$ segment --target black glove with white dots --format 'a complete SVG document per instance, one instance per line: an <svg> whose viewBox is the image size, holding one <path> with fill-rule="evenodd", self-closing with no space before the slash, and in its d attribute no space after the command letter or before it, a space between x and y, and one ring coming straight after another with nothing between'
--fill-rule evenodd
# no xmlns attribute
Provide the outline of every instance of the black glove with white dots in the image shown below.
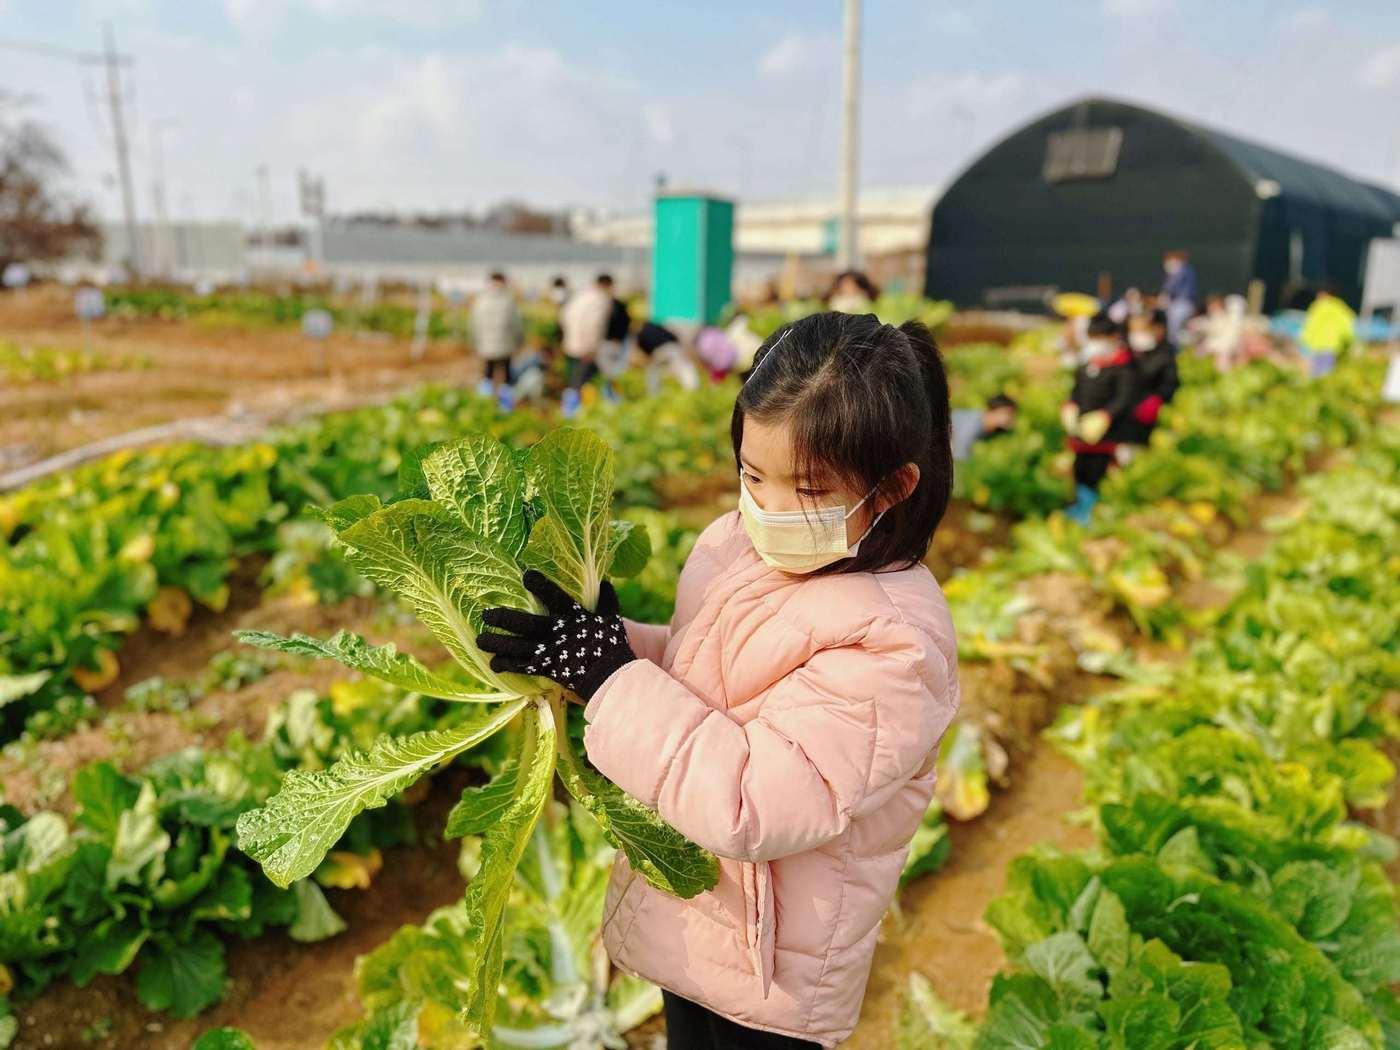
<svg viewBox="0 0 1400 1050"><path fill-rule="evenodd" d="M481 649L494 654L490 667L496 671L547 677L587 701L615 671L636 658L627 639L615 592L610 582L602 582L597 610L591 613L540 572L531 569L522 576L524 585L544 606L548 613L541 615L504 607L491 608L482 615L485 625L511 633L482 632L476 642Z"/></svg>

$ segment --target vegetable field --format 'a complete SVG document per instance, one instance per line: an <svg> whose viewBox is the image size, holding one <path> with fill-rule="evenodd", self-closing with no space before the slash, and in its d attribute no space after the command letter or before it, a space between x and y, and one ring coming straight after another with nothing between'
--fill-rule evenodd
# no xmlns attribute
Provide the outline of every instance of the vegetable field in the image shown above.
<svg viewBox="0 0 1400 1050"><path fill-rule="evenodd" d="M408 370L394 399L306 418L229 448L180 443L115 454L0 496L0 1047L649 1047L659 1031L659 991L610 967L597 937L609 864L619 850L655 885L689 897L714 883L715 860L592 770L582 752L579 714L542 680L493 672L475 642L483 607L527 603L519 572L537 567L590 609L604 577L615 579L624 614L653 622L669 617L679 570L701 527L735 504L728 427L734 383L589 406L565 427L549 408L513 411ZM1069 379L1038 333L1005 346L971 345L947 353L956 404L971 406L1006 388L1023 406L1013 434L975 446L928 559L947 592L959 636L963 707L941 750L937 799L914 842L851 1047L1400 1047L1394 786L1400 682L1400 427L1378 402L1384 358L1358 353L1318 381L1261 361L1226 374L1183 356L1183 388L1146 449L1111 477L1089 528L1058 513L1072 493L1057 411ZM248 311L273 339L284 306L218 302L202 312ZM121 307L136 318L176 306L135 299ZM915 317L938 305L887 303Z"/></svg>

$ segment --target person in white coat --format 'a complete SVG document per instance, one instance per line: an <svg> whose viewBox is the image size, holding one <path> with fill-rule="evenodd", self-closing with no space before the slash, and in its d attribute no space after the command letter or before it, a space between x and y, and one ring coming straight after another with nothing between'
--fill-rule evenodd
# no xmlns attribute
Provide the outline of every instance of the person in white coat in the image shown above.
<svg viewBox="0 0 1400 1050"><path fill-rule="evenodd" d="M608 324L613 308L613 280L609 274L599 274L593 285L581 289L570 298L561 312L560 321L563 332L563 349L568 361L568 375L563 407L567 416L578 408L581 387L596 373L598 352L606 336Z"/></svg>
<svg viewBox="0 0 1400 1050"><path fill-rule="evenodd" d="M503 273L494 271L489 278L487 287L478 295L473 307L471 318L474 347L485 368L480 392L487 396L494 394L498 385L503 386L509 382L509 366L511 357L519 349L523 339L523 319Z"/></svg>

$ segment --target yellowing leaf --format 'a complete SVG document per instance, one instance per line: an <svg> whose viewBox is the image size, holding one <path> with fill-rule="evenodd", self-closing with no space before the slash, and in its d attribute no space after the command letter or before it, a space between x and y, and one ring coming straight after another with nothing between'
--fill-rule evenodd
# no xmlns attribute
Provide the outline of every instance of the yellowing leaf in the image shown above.
<svg viewBox="0 0 1400 1050"><path fill-rule="evenodd" d="M331 851L315 872L317 882L324 886L342 889L368 889L375 875L383 868L382 854L377 848L364 855L348 851Z"/></svg>
<svg viewBox="0 0 1400 1050"><path fill-rule="evenodd" d="M178 587L166 586L159 589L147 608L148 619L154 629L173 636L183 635L193 610L193 604L187 592Z"/></svg>
<svg viewBox="0 0 1400 1050"><path fill-rule="evenodd" d="M142 533L130 539L123 545L118 554L119 559L130 562L143 563L149 561L154 554L155 546L154 536L148 533Z"/></svg>
<svg viewBox="0 0 1400 1050"><path fill-rule="evenodd" d="M120 666L117 657L112 651L104 649L97 652L97 669L77 667L72 671L75 682L86 692L97 692L112 684L120 674Z"/></svg>

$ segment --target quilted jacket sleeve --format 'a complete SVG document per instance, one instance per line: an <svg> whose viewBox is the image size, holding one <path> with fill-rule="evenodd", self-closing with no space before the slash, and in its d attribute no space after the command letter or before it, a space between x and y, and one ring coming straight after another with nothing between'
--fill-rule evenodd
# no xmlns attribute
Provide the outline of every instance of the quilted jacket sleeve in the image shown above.
<svg viewBox="0 0 1400 1050"><path fill-rule="evenodd" d="M604 684L587 706L585 744L589 758L606 775L694 841L720 856L757 862L809 850L842 835L853 818L872 811L923 770L958 706L955 673L935 641L916 626L880 619L849 644L821 650L775 685L758 715L743 725L711 706L655 664L641 659L625 665Z"/></svg>
<svg viewBox="0 0 1400 1050"><path fill-rule="evenodd" d="M670 636L670 626L665 624L646 624L624 618L624 624L629 644L638 658L657 664L662 662L666 646Z"/></svg>

